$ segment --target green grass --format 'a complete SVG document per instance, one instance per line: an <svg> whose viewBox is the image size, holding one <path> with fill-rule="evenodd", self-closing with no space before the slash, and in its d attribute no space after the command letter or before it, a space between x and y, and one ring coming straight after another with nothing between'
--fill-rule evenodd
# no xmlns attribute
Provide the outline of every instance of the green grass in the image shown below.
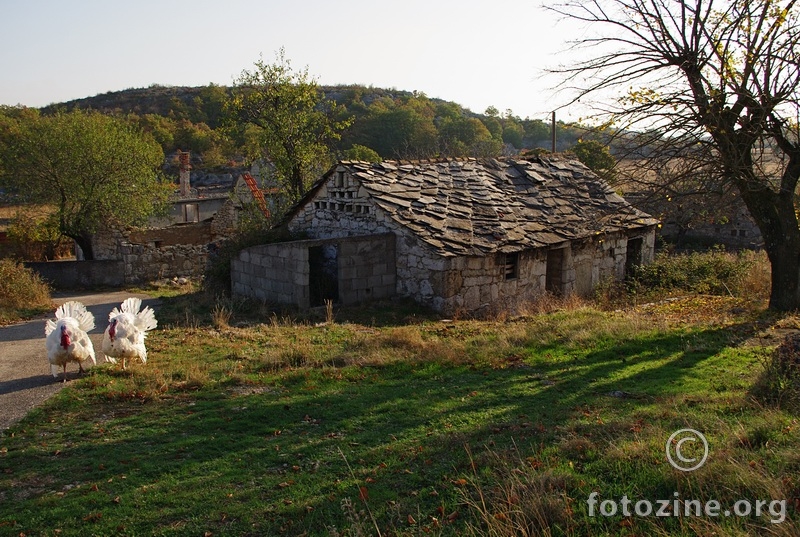
<svg viewBox="0 0 800 537"><path fill-rule="evenodd" d="M750 395L771 347L744 343L775 320L734 299L698 297L614 313L585 307L505 321L442 321L405 305L392 309L373 307L337 313L337 324L318 324L277 315L252 323L259 310L231 304L232 316L218 329L196 296L172 296L159 309L159 329L148 338L149 361L125 371L99 365L6 432L0 440L0 535L435 535L601 535L796 534L800 525L792 500L800 496L800 445L796 415L760 404ZM586 500L594 490L604 499L671 499L677 490L682 498L715 499L728 506L740 499L789 500L786 522L772 525L768 517L722 518L589 517ZM669 434L686 426L705 432L712 448L707 465L688 475L670 468L663 449Z"/></svg>

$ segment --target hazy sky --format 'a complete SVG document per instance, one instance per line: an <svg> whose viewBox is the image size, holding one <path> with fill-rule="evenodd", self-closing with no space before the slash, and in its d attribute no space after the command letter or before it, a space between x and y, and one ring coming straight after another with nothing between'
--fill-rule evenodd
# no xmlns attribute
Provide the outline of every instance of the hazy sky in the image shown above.
<svg viewBox="0 0 800 537"><path fill-rule="evenodd" d="M270 64L281 46L295 70L306 67L321 85L355 84L412 91L455 102L477 113L491 105L523 117L547 119L552 109L562 103L549 89L556 81L543 79L542 69L563 62L566 40L576 38L575 31L539 7L540 0L223 0L141 0L124 2L113 0L0 0L0 104L37 107L123 89L147 87L153 84L182 86L229 85L245 69L251 69L260 56Z"/></svg>

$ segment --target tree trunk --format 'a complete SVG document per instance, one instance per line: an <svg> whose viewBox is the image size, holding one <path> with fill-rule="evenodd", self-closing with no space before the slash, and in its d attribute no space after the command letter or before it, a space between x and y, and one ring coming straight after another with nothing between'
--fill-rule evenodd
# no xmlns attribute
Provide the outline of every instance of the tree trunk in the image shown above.
<svg viewBox="0 0 800 537"><path fill-rule="evenodd" d="M91 236L71 236L71 237L81 249L84 256L84 260L91 261L89 260L94 260L94 256L92 243Z"/></svg>
<svg viewBox="0 0 800 537"><path fill-rule="evenodd" d="M800 300L798 300L798 281L800 277L800 248L795 245L786 244L767 251L771 262L771 269L772 281L769 305L771 309L782 311L793 311L800 308Z"/></svg>
<svg viewBox="0 0 800 537"><path fill-rule="evenodd" d="M800 230L792 201L792 196L783 196L763 190L755 192L739 188L751 215L760 229L764 242L764 246L771 264L771 288L769 308L780 311L792 311L800 308Z"/></svg>
<svg viewBox="0 0 800 537"><path fill-rule="evenodd" d="M291 179L292 183L292 189L294 190L295 202L301 199L305 193L305 186L303 180L303 172L302 168L299 164L295 163L292 166L292 175Z"/></svg>

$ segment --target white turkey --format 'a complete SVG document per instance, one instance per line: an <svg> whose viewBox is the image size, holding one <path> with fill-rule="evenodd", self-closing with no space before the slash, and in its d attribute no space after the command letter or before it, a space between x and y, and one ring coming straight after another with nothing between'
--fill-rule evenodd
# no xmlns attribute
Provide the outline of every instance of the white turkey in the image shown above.
<svg viewBox="0 0 800 537"><path fill-rule="evenodd" d="M68 301L55 310L55 321L49 318L45 324L46 346L48 358L53 376L58 378L58 368L62 367L63 377L63 382L66 382L66 367L69 362L77 362L79 366L79 373L85 372L82 363L88 360L96 364L94 347L87 333L95 327L95 318L82 303L75 301Z"/></svg>
<svg viewBox="0 0 800 537"><path fill-rule="evenodd" d="M109 324L103 333L102 350L109 362L116 364L118 358L122 358L122 368L126 369L126 359L132 359L137 358L145 363L147 359L147 351L145 345L145 338L148 331L156 328L157 322L154 312L149 306L141 310L142 300L135 297L129 297L122 302L119 309L115 307L109 314Z"/></svg>

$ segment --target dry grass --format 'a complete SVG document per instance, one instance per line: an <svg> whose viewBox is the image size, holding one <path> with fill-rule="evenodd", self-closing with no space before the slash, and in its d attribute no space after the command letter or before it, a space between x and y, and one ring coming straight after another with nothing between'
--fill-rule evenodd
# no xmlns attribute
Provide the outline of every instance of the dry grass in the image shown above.
<svg viewBox="0 0 800 537"><path fill-rule="evenodd" d="M53 307L50 287L35 273L18 262L7 259L0 259L0 324L4 324L17 321L31 314L44 312L49 310Z"/></svg>

